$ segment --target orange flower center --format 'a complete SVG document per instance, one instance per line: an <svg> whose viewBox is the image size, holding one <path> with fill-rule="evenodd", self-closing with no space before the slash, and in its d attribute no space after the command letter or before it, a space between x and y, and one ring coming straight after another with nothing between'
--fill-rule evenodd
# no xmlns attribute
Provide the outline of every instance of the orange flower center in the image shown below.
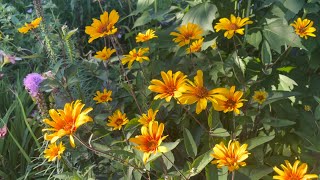
<svg viewBox="0 0 320 180"><path fill-rule="evenodd" d="M157 149L158 145L158 141L153 139L151 140L149 140L146 145L148 147L149 151L155 151Z"/></svg>
<svg viewBox="0 0 320 180"><path fill-rule="evenodd" d="M173 96L175 91L176 91L176 87L172 85L168 85L167 87L166 85L166 90L164 91L168 94Z"/></svg>
<svg viewBox="0 0 320 180"><path fill-rule="evenodd" d="M297 174L293 173L289 175L288 179L293 180L301 180L301 179Z"/></svg>
<svg viewBox="0 0 320 180"><path fill-rule="evenodd" d="M103 95L99 98L103 101L105 101L108 97L108 95Z"/></svg>
<svg viewBox="0 0 320 180"><path fill-rule="evenodd" d="M208 95L208 90L204 87L200 87L196 88L196 94L198 98L206 98Z"/></svg>
<svg viewBox="0 0 320 180"><path fill-rule="evenodd" d="M123 121L123 119L119 118L115 121L115 124L119 126L120 125L122 125Z"/></svg>
<svg viewBox="0 0 320 180"><path fill-rule="evenodd" d="M63 128L63 129L71 134L76 130L76 128L72 122L68 122L70 123L66 123L64 127Z"/></svg>
<svg viewBox="0 0 320 180"><path fill-rule="evenodd" d="M306 27L302 27L298 29L298 32L301 34L305 33L306 29Z"/></svg>
<svg viewBox="0 0 320 180"><path fill-rule="evenodd" d="M236 30L240 28L238 27L237 24L232 23L230 24L229 25L229 29L232 30Z"/></svg>
<svg viewBox="0 0 320 180"><path fill-rule="evenodd" d="M107 31L108 27L104 25L101 25L98 29L99 34L100 33L103 33Z"/></svg>
<svg viewBox="0 0 320 180"><path fill-rule="evenodd" d="M234 108L236 106L236 102L231 99L228 99L225 104L226 107L230 108Z"/></svg>
<svg viewBox="0 0 320 180"><path fill-rule="evenodd" d="M185 35L184 33L185 40L188 40L195 35L193 33L191 30L189 33L188 31Z"/></svg>
<svg viewBox="0 0 320 180"><path fill-rule="evenodd" d="M257 98L258 100L263 101L265 99L263 95L258 95Z"/></svg>

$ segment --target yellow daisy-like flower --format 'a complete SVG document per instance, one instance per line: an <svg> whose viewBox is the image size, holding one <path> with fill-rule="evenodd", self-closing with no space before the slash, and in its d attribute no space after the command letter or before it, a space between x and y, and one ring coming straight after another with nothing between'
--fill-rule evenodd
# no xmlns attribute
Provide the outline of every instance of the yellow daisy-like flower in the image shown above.
<svg viewBox="0 0 320 180"><path fill-rule="evenodd" d="M154 121L157 113L158 111L159 110L154 111L151 109L149 109L146 115L145 113L143 114L142 115L138 121L139 122L144 126L148 126L149 122Z"/></svg>
<svg viewBox="0 0 320 180"><path fill-rule="evenodd" d="M58 158L59 159L61 159L61 155L62 155L66 148L65 147L62 143L61 141L59 145L58 145L55 143L49 144L47 149L44 150L44 156L50 163L50 161L54 161Z"/></svg>
<svg viewBox="0 0 320 180"><path fill-rule="evenodd" d="M149 48L139 48L138 53L136 49L131 50L128 55L124 55L124 58L121 60L123 65L127 64L128 62L128 68L131 69L131 67L134 61L139 61L137 62L141 63L145 60L149 61L150 60L149 57L143 55L146 53L149 53Z"/></svg>
<svg viewBox="0 0 320 180"><path fill-rule="evenodd" d="M38 17L40 18L37 18L30 23L24 23L26 24L22 27L18 29L19 32L23 34L25 34L31 30L32 29L33 29L37 28L40 24L42 20L42 17Z"/></svg>
<svg viewBox="0 0 320 180"><path fill-rule="evenodd" d="M150 155L159 152L167 152L167 148L163 146L160 146L162 142L167 136L162 136L164 128L164 124L162 123L161 122L159 126L157 121L153 121L149 122L148 126L142 126L141 131L141 135L135 136L135 138L130 138L129 141L138 145L135 148L139 150L144 152L143 158L143 162L146 163Z"/></svg>
<svg viewBox="0 0 320 180"><path fill-rule="evenodd" d="M145 34L140 33L136 36L136 40L137 44L139 42L144 42L154 38L155 38L159 37L155 35L155 31L151 29L148 29Z"/></svg>
<svg viewBox="0 0 320 180"><path fill-rule="evenodd" d="M279 168L275 167L273 168L276 173L278 174L277 176L273 176L273 179L284 180L302 180L317 179L318 177L318 175L314 174L306 174L308 169L308 165L305 163L303 163L299 166L300 161L298 160L295 161L293 165L293 166L288 162L290 161L285 160L285 165L283 164L281 164L281 168L284 170L280 170Z"/></svg>
<svg viewBox="0 0 320 180"><path fill-rule="evenodd" d="M200 69L199 71L198 69L197 74L194 78L194 83L190 81L188 81L187 85L185 88L186 90L179 99L179 101L183 104L193 104L197 102L196 109L196 113L198 114L207 107L207 101L216 102L217 104L216 98L219 98L225 100L227 99L223 96L216 93L220 93L219 89L214 89L209 91L203 84L203 73Z"/></svg>
<svg viewBox="0 0 320 180"><path fill-rule="evenodd" d="M87 114L94 109L90 107L86 108L83 112L82 110L85 105L79 100L77 100L77 101L65 104L64 109L57 109L59 110L51 109L49 111L50 117L51 117L53 121L52 121L48 119L44 119L43 122L48 125L52 127L41 130L44 131L52 131L54 132L50 134L46 133L45 132L44 139L51 142L52 143L56 142L58 139L64 136L69 135L71 147L75 147L75 143L74 140L73 135L80 126L88 122L93 121L91 117L87 115Z"/></svg>
<svg viewBox="0 0 320 180"><path fill-rule="evenodd" d="M268 93L265 91L254 91L253 100L258 103L261 104L265 102L268 96Z"/></svg>
<svg viewBox="0 0 320 180"><path fill-rule="evenodd" d="M177 98L179 98L186 89L186 81L187 76L183 74L183 73L179 71L173 74L171 70L170 70L166 73L163 71L161 71L161 75L163 80L163 82L157 79L152 79L151 82L152 85L149 86L148 89L159 94L154 97L155 100L160 99L164 99L168 102L170 101L172 97Z"/></svg>
<svg viewBox="0 0 320 180"><path fill-rule="evenodd" d="M227 148L223 142L219 143L221 144L216 144L213 149L214 153L210 155L216 159L218 160L214 160L213 159L212 164L217 164L217 167L220 168L224 166L227 166L229 171L233 171L239 169L241 165L242 166L246 166L246 163L244 162L248 157L250 153L248 153L247 148L248 144L244 144L240 146L240 143L237 141L233 141L230 140Z"/></svg>
<svg viewBox="0 0 320 180"><path fill-rule="evenodd" d="M119 19L119 15L117 11L115 10L113 10L109 13L105 11L101 16L100 14L100 20L93 18L93 24L92 22L91 26L86 26L85 29L85 33L91 36L88 42L90 43L94 40L98 38L106 37L106 36L114 34L117 32L117 28L114 26L117 22Z"/></svg>
<svg viewBox="0 0 320 180"><path fill-rule="evenodd" d="M242 107L243 105L243 101L245 101L245 99L241 99L242 95L243 97L243 92L241 91L236 91L235 93L235 86L232 86L230 89L226 88L216 88L216 92L217 90L221 96L222 95L226 97L226 99L221 99L223 98L217 99L216 98L217 103L213 102L213 106L215 110L219 111L223 111L225 113L230 111L234 111L235 114L240 114L240 110L238 108Z"/></svg>
<svg viewBox="0 0 320 180"><path fill-rule="evenodd" d="M236 33L243 35L244 33L244 28L241 28L244 26L248 24L252 24L253 22L248 20L250 19L247 17L242 19L241 17L236 17L232 14L231 13L230 20L226 18L221 18L218 23L214 26L214 29L218 32L221 30L226 30L225 34L223 35L229 39L231 39L234 35Z"/></svg>
<svg viewBox="0 0 320 180"><path fill-rule="evenodd" d="M189 54L192 53L201 51L202 46L204 38L202 38L192 43L189 48L186 49L186 50Z"/></svg>
<svg viewBox="0 0 320 180"><path fill-rule="evenodd" d="M312 21L308 19L301 20L303 19L299 18L291 24L289 24L295 28L295 33L301 37L302 38L304 37L306 39L309 37L307 36L315 37L317 36L313 33L316 31L316 28L311 26L313 26L313 21Z"/></svg>
<svg viewBox="0 0 320 180"><path fill-rule="evenodd" d="M309 105L304 105L304 110L308 112L312 110L312 107Z"/></svg>
<svg viewBox="0 0 320 180"><path fill-rule="evenodd" d="M112 101L112 100L111 96L112 92L111 90L107 91L107 90L105 87L103 93L99 92L101 91L96 91L96 96L92 99L95 100L97 104L100 103L111 101Z"/></svg>
<svg viewBox="0 0 320 180"><path fill-rule="evenodd" d="M100 59L104 61L108 60L111 56L112 54L116 52L116 50L114 49L103 47L105 48L101 51L96 52L96 55L93 57Z"/></svg>
<svg viewBox="0 0 320 180"><path fill-rule="evenodd" d="M179 32L180 33L175 32L171 32L170 35L174 36L178 36L172 40L176 43L180 43L178 45L181 47L187 44L190 44L190 40L194 40L202 38L202 35L203 31L201 27L199 25L191 23L187 23L189 24L183 25L177 28Z"/></svg>
<svg viewBox="0 0 320 180"><path fill-rule="evenodd" d="M120 130L122 127L123 126L129 122L129 121L126 116L126 113L123 113L123 115L119 109L115 111L112 115L108 117L108 123L106 125L110 127L113 127L113 130Z"/></svg>

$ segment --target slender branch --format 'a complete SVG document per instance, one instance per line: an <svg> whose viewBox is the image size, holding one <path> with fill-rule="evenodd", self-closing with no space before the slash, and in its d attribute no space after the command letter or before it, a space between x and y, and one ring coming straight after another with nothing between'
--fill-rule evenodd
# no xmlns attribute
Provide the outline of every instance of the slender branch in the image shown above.
<svg viewBox="0 0 320 180"><path fill-rule="evenodd" d="M187 180L188 179L176 166L163 152L161 152L164 157L168 160L179 173L183 178L183 179Z"/></svg>
<svg viewBox="0 0 320 180"><path fill-rule="evenodd" d="M116 50L116 54L119 60L119 63L123 74L129 86L131 96L133 97L136 104L141 115L143 112L140 107L135 94L133 90L132 86L129 80L129 79L126 74L123 66L121 62L121 59L117 49L116 42L115 38L112 35L111 40L111 41L113 45ZM119 48L121 48L120 46Z"/></svg>
<svg viewBox="0 0 320 180"><path fill-rule="evenodd" d="M195 116L183 105L179 99L175 98L185 111L199 124L201 128L207 132L207 133L211 132L206 128L205 128Z"/></svg>
<svg viewBox="0 0 320 180"><path fill-rule="evenodd" d="M140 171L140 172L144 178L148 178L144 175L144 172L150 172L131 163L116 156L115 156L112 154L105 152L103 152L92 147L91 147L86 143L82 141L79 137L75 136L73 137L77 140L84 146L88 149L92 151L98 155L101 154L106 155L111 157L115 160L123 164L123 165L130 166Z"/></svg>

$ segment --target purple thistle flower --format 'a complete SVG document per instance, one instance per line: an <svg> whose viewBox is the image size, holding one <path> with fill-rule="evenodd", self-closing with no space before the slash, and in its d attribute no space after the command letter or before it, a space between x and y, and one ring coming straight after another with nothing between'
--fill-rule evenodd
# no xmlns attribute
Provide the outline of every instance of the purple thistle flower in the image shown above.
<svg viewBox="0 0 320 180"><path fill-rule="evenodd" d="M24 79L23 82L26 89L32 97L36 97L38 92L39 92L39 88L41 83L44 79L40 74L36 73L32 73L28 74Z"/></svg>

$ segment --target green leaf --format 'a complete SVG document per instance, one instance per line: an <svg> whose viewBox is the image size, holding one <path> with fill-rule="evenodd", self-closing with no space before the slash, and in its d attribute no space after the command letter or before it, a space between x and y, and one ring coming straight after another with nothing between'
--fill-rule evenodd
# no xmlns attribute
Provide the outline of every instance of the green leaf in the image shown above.
<svg viewBox="0 0 320 180"><path fill-rule="evenodd" d="M141 124L137 121L140 119L136 118L134 118L130 120L126 125L124 129L125 130L131 129Z"/></svg>
<svg viewBox="0 0 320 180"><path fill-rule="evenodd" d="M210 131L210 135L212 136L219 137L227 137L231 135L229 133L226 129L222 128L218 128L212 131Z"/></svg>
<svg viewBox="0 0 320 180"><path fill-rule="evenodd" d="M270 92L268 97L266 101L262 104L262 107L264 107L264 106L280 100L285 99L286 99L293 96L298 96L302 94L298 92L281 91L273 91L271 92Z"/></svg>
<svg viewBox="0 0 320 180"><path fill-rule="evenodd" d="M277 71L289 73L294 69L297 67L291 66L283 66L285 67L277 68Z"/></svg>
<svg viewBox="0 0 320 180"><path fill-rule="evenodd" d="M150 15L149 12L145 11L135 22L133 28L138 27L144 25L148 23L152 20Z"/></svg>
<svg viewBox="0 0 320 180"><path fill-rule="evenodd" d="M185 15L182 20L182 24L192 23L200 25L203 30L206 30L213 31L213 26L212 24L213 20L217 18L217 7L213 4L206 2L197 5L191 8Z"/></svg>
<svg viewBox="0 0 320 180"><path fill-rule="evenodd" d="M301 38L298 37L295 33L292 27L290 27L285 19L279 18L275 18L271 19L266 19L267 23L263 30L263 35L269 43L270 47L279 53L281 53L281 47L284 45L288 45L292 47L297 47L305 49L305 48L301 43Z"/></svg>
<svg viewBox="0 0 320 180"><path fill-rule="evenodd" d="M262 40L262 35L260 31L254 31L256 32L248 33L246 36L246 41L257 49L259 49L259 46Z"/></svg>
<svg viewBox="0 0 320 180"><path fill-rule="evenodd" d="M265 65L269 65L272 61L272 56L270 46L269 44L265 39L262 44L261 53L261 59L263 64Z"/></svg>
<svg viewBox="0 0 320 180"><path fill-rule="evenodd" d="M166 153L163 153L167 156L166 157L162 156L163 162L165 165L168 171L173 165L172 163L174 163L175 159L173 153L170 151Z"/></svg>
<svg viewBox="0 0 320 180"><path fill-rule="evenodd" d="M212 80L216 83L218 79L219 75L218 75L219 73L224 74L225 74L224 65L224 63L222 62L215 62L210 70L209 75L210 75Z"/></svg>
<svg viewBox="0 0 320 180"><path fill-rule="evenodd" d="M197 147L192 135L188 129L186 127L183 132L184 140L185 147L188 155L194 158L197 154Z"/></svg>
<svg viewBox="0 0 320 180"><path fill-rule="evenodd" d="M212 161L213 157L210 155L213 153L212 150L207 151L205 154L203 154L194 160L194 161L191 166L191 168L187 174L189 174L189 178L190 177L194 176L198 174Z"/></svg>
<svg viewBox="0 0 320 180"><path fill-rule="evenodd" d="M291 91L294 87L294 85L297 86L299 85L292 79L284 75L280 74L279 75L279 79L280 83L278 85L278 90Z"/></svg>
<svg viewBox="0 0 320 180"><path fill-rule="evenodd" d="M267 124L273 127L284 127L296 124L296 122L285 119L274 118L272 117L270 118L265 118L263 123L266 124Z"/></svg>
<svg viewBox="0 0 320 180"><path fill-rule="evenodd" d="M252 165L250 166L246 166L244 167L239 169L239 171L240 173L245 175L249 177L250 177L251 180L259 180L263 178L265 176L269 174L273 171L272 167L264 166L265 165L261 166L257 166L259 167Z"/></svg>
<svg viewBox="0 0 320 180"><path fill-rule="evenodd" d="M136 15L141 12L148 8L150 5L154 3L154 0L139 0L137 1L136 10L135 10L130 14L132 15Z"/></svg>
<svg viewBox="0 0 320 180"><path fill-rule="evenodd" d="M254 148L263 144L272 140L272 138L273 140L275 136L274 132L273 134L265 135L260 135L251 139L248 140L244 143L248 144L248 148L246 149L250 150L254 149Z"/></svg>
<svg viewBox="0 0 320 180"><path fill-rule="evenodd" d="M171 151L173 149L179 144L181 140L179 139L174 142L166 142L161 144L161 146L165 146L167 148L167 152ZM147 162L150 162L156 159L160 156L161 156L161 153L157 152L159 153L153 154L151 155Z"/></svg>

